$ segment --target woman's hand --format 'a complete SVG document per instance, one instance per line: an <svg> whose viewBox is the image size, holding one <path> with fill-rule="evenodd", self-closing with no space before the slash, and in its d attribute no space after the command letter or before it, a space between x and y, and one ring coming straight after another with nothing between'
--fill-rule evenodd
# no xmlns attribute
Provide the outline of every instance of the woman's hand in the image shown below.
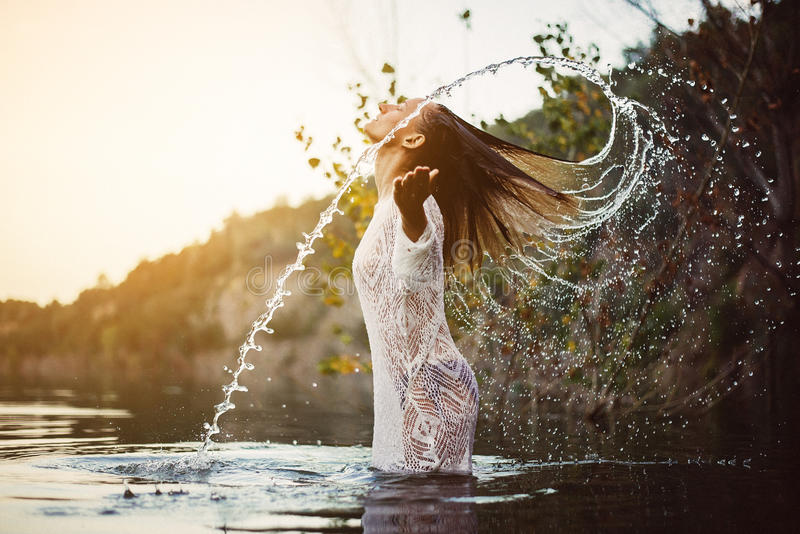
<svg viewBox="0 0 800 534"><path fill-rule="evenodd" d="M413 171L409 171L404 176L395 178L393 184L393 192L394 200L400 211L403 218L403 229L410 239L415 242L424 231L427 223L423 206L424 202L433 191L435 182L439 173L438 169L431 170L426 166L417 166Z"/></svg>

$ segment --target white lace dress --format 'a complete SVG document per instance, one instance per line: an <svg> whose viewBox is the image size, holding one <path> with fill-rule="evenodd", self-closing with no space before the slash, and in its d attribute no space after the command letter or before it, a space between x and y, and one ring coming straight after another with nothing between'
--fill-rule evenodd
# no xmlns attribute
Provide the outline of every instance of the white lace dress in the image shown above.
<svg viewBox="0 0 800 534"><path fill-rule="evenodd" d="M452 339L446 320L444 306L444 275L442 249L444 230L442 216L434 197L430 196L423 202L428 224L417 242L412 242L403 230L400 211L392 198L385 198L376 204L373 217L354 253L353 274L367 329L373 368L374 402L373 467L388 471L433 471L470 473L472 469L472 450L478 410L478 389L474 374Z"/></svg>

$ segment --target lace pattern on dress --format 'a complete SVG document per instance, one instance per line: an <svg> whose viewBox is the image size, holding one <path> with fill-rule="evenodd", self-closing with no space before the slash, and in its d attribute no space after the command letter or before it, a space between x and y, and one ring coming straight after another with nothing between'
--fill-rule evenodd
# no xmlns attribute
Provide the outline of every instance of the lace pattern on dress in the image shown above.
<svg viewBox="0 0 800 534"><path fill-rule="evenodd" d="M471 472L471 460L478 405L478 392L474 374L452 340L446 320L444 306L444 275L442 249L444 230L442 216L434 197L429 196L423 204L428 224L417 241L411 241L402 229L402 217L393 199L384 199L376 205L374 216L354 254L353 273L367 328L373 364L375 419L373 442L373 466L385 470Z"/></svg>

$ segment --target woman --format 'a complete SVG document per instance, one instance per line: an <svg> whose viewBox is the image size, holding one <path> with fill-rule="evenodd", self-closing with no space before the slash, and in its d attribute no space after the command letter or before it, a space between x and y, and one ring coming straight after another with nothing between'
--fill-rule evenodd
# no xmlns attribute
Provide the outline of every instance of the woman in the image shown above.
<svg viewBox="0 0 800 534"><path fill-rule="evenodd" d="M474 435L478 410L478 389L474 374L454 343L447 324L444 307L445 270L459 262L459 246L467 243L474 254L465 259L470 268L479 267L485 251L499 257L508 245L520 251L531 235L547 226L567 222L577 209L575 199L552 188L575 180L576 175L570 164L535 154L491 136L460 119L444 106L429 103L377 153L374 177L379 194L374 215L353 256L353 275L366 323L373 364L374 406L373 466L381 470L398 471L471 473ZM364 128L373 143L381 140L424 101L420 98L397 104L380 104L380 115Z"/></svg>

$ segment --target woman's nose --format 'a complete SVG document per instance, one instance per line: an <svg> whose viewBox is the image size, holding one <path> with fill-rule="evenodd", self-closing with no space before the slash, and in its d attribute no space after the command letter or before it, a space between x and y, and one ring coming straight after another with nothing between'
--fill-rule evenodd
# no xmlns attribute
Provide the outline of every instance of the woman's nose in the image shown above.
<svg viewBox="0 0 800 534"><path fill-rule="evenodd" d="M378 107L379 107L380 114L381 113L386 113L388 110L388 105L385 103L380 103Z"/></svg>

